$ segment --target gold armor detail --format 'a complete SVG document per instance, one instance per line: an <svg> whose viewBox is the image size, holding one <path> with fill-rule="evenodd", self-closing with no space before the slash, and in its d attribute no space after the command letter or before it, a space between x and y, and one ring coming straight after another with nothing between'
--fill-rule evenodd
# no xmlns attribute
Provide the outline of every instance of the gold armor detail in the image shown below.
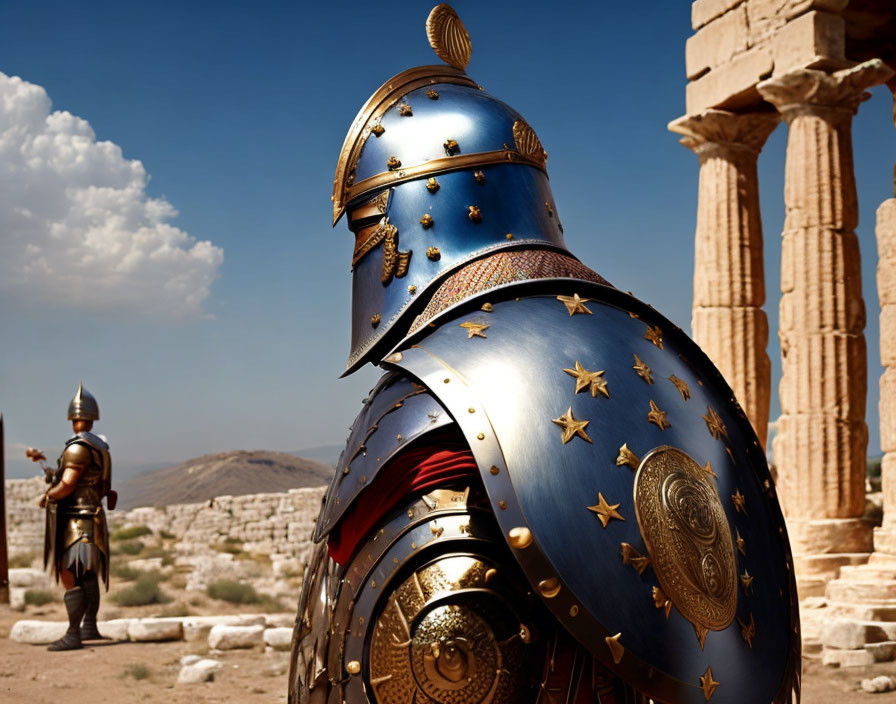
<svg viewBox="0 0 896 704"><path fill-rule="evenodd" d="M667 446L662 446L650 452L643 460L636 474L634 492L636 516L654 570L664 593L697 630L723 630L734 621L737 599L737 575L734 548L725 512L711 478L697 462L681 450Z"/></svg>
<svg viewBox="0 0 896 704"><path fill-rule="evenodd" d="M370 648L369 680L379 702L416 702L423 704L498 704L516 702L520 685L523 643L518 632L500 641L485 616L485 608L473 606L484 592L498 598L489 585L496 573L488 564L473 556L447 556L411 574L391 595L374 628Z"/></svg>
<svg viewBox="0 0 896 704"><path fill-rule="evenodd" d="M86 440L68 442L59 460L59 467L62 471L73 470L78 472L76 487L69 495L56 502L49 502L47 506L44 554L45 564L49 564L57 578L62 568L68 569L66 564L71 549L83 542L90 547L83 554L82 568L94 570L108 587L109 573L109 539L105 515L101 502L103 496L107 493L111 474L111 463L108 452L87 444Z"/></svg>
<svg viewBox="0 0 896 704"><path fill-rule="evenodd" d="M465 69L471 56L472 44L468 33L455 10L448 5L443 3L435 7L431 12L426 23L426 29L429 42L437 56L444 62L461 70Z"/></svg>

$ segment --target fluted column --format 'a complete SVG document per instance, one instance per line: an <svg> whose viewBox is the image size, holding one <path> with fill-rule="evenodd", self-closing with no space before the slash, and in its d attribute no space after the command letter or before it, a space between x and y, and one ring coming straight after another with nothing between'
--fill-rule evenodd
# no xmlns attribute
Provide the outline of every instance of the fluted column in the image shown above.
<svg viewBox="0 0 896 704"><path fill-rule="evenodd" d="M780 325L779 332L782 352L781 413L773 446L781 502L789 522L795 553L860 552L870 548L870 532L859 519L863 513L867 433L865 418L867 371L860 259L856 234L858 211L852 157L851 122L860 102L868 97L866 89L887 79L891 72L877 59L831 74L805 68L758 84L760 94L778 108L789 127L785 174L786 217L782 239Z"/></svg>
<svg viewBox="0 0 896 704"><path fill-rule="evenodd" d="M881 364L886 368L879 382L880 393L879 406L881 446L884 453L881 469L883 508L883 525L875 531L874 547L876 551L896 555L896 197L883 202L876 212L876 233L878 252L877 284L880 304L880 346ZM894 123L896 123L896 94L894 94ZM896 190L896 173L894 173L894 190ZM891 89L896 89L896 83L891 83Z"/></svg>
<svg viewBox="0 0 896 704"><path fill-rule="evenodd" d="M768 321L762 306L765 300L762 233L758 191L757 160L760 149L781 118L777 113L738 114L717 110L709 110L699 114L684 117L670 123L669 130L684 135L681 143L695 152L700 162L695 250L694 293L692 313L692 332L694 338L721 371L744 409L764 448L767 436L771 383L768 353Z"/></svg>

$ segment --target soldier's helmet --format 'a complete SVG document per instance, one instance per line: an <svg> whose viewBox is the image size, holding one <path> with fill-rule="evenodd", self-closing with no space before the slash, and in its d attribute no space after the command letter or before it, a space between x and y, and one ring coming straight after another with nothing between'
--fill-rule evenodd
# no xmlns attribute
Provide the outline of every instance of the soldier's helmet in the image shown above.
<svg viewBox="0 0 896 704"><path fill-rule="evenodd" d="M75 395L69 403L67 415L67 420L87 420L96 421L100 419L99 407L95 397L88 391L84 389L80 382L78 389Z"/></svg>
<svg viewBox="0 0 896 704"><path fill-rule="evenodd" d="M345 373L352 372L367 361L375 361L407 332L408 323L422 309L430 292L448 275L470 261L502 249L538 247L566 251L546 170L547 154L533 129L519 113L489 94L464 72L472 51L470 38L454 10L444 3L434 8L426 23L431 46L445 65L414 67L388 80L364 105L351 125L338 161L332 198L334 225L345 212L356 238L352 261L353 289L351 353Z"/></svg>

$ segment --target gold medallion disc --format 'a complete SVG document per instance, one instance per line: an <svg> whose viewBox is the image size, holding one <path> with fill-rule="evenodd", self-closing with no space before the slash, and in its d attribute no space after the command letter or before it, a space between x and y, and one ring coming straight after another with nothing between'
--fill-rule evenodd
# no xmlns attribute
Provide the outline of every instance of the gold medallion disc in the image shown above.
<svg viewBox="0 0 896 704"><path fill-rule="evenodd" d="M696 626L712 630L722 630L732 623L737 605L737 575L734 547L728 522L716 489L709 474L693 459L682 450L662 445L650 452L641 463L635 479L634 498L637 520L654 569L663 591L686 619Z"/></svg>

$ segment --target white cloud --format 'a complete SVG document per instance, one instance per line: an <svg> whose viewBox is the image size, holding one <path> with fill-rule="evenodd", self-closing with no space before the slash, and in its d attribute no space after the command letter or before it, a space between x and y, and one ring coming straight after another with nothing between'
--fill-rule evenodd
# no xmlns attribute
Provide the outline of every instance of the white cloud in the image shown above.
<svg viewBox="0 0 896 704"><path fill-rule="evenodd" d="M149 197L146 192L148 176L140 160L125 159L119 146L107 141L98 141L88 122L65 111L51 111L51 102L44 88L0 72L0 292L41 300L52 305L97 311L187 319L202 316L202 304L223 260L223 250L207 241L199 241L168 222L178 214L168 201Z"/></svg>

